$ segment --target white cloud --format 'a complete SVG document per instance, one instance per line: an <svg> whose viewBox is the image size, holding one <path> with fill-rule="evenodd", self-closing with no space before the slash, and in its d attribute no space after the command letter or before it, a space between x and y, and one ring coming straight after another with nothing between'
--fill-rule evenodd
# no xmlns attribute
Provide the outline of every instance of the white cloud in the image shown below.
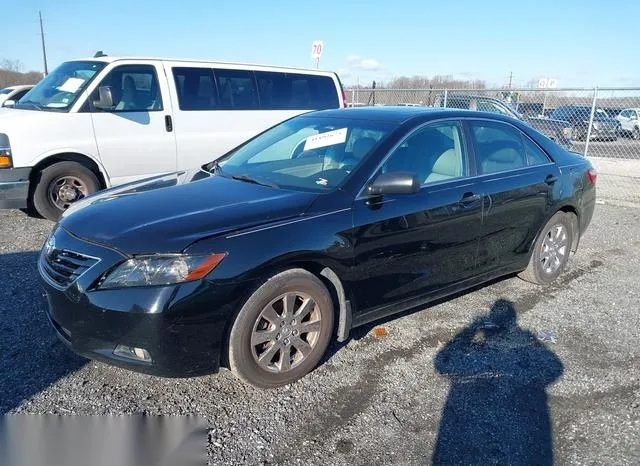
<svg viewBox="0 0 640 466"><path fill-rule="evenodd" d="M379 61L373 58L362 58L356 55L349 55L347 58L347 63L350 68L368 71L377 71L381 69Z"/></svg>

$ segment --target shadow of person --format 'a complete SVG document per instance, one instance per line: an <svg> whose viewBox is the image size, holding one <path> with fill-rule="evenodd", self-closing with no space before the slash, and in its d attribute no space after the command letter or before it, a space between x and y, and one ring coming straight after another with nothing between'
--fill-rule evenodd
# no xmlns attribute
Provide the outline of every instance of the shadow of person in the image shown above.
<svg viewBox="0 0 640 466"><path fill-rule="evenodd" d="M435 359L436 371L450 378L451 386L443 412L433 459L434 464L507 464L512 465L553 464L553 450L551 426L545 388L562 375L563 366L559 359L529 332L519 327L516 321L516 311L512 302L501 299L493 304L488 315L478 318L463 330L438 353Z"/></svg>

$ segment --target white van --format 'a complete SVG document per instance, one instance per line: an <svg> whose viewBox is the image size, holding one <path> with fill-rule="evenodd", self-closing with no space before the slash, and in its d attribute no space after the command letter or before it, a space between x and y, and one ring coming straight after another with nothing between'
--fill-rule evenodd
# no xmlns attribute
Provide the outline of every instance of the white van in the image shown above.
<svg viewBox="0 0 640 466"><path fill-rule="evenodd" d="M267 66L180 60L101 57L63 63L41 81L10 109L0 109L0 208L29 208L54 221L73 202L98 190L158 174L197 167L215 159L247 139L284 120L306 111L344 107L347 101L336 73Z"/></svg>

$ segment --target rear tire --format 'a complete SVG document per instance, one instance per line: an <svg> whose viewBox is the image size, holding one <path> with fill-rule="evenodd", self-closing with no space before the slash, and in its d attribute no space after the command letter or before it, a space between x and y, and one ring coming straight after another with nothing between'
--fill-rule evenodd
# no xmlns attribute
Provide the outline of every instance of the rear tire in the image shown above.
<svg viewBox="0 0 640 466"><path fill-rule="evenodd" d="M39 179L33 191L32 198L32 205L39 215L47 219L55 222L66 209L74 202L99 190L100 184L96 175L86 167L76 162L65 161L56 163L45 168L40 172Z"/></svg>
<svg viewBox="0 0 640 466"><path fill-rule="evenodd" d="M261 388L273 388L289 384L301 378L314 369L324 354L333 334L334 316L333 301L327 289L320 279L303 269L290 269L273 276L258 288L245 303L234 322L229 336L228 359L230 368L235 375L246 383Z"/></svg>
<svg viewBox="0 0 640 466"><path fill-rule="evenodd" d="M542 230L535 242L529 264L525 270L519 274L519 277L526 281L537 284L544 285L551 283L563 272L568 262L573 241L574 235L574 223L567 213L562 212L558 212L550 219Z"/></svg>

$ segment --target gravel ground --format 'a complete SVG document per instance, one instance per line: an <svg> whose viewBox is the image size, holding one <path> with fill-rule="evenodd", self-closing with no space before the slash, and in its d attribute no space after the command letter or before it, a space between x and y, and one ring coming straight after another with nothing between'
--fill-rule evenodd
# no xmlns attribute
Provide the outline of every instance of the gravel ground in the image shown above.
<svg viewBox="0 0 640 466"><path fill-rule="evenodd" d="M229 372L193 379L163 379L137 374L77 357L57 341L43 313L45 303L37 284L35 260L51 224L14 211L0 211L0 269L5 284L0 291L0 413L118 414L123 413L172 414L199 414L209 422L209 452L211 464L415 464L456 462L513 464L552 461L561 464L640 464L640 286L640 209L599 205L591 226L568 270L554 286L538 287L510 277L421 310L379 324L384 331L374 332L372 326L357 330L346 345L333 344L323 364L303 380L282 390L260 391L239 383Z"/></svg>

